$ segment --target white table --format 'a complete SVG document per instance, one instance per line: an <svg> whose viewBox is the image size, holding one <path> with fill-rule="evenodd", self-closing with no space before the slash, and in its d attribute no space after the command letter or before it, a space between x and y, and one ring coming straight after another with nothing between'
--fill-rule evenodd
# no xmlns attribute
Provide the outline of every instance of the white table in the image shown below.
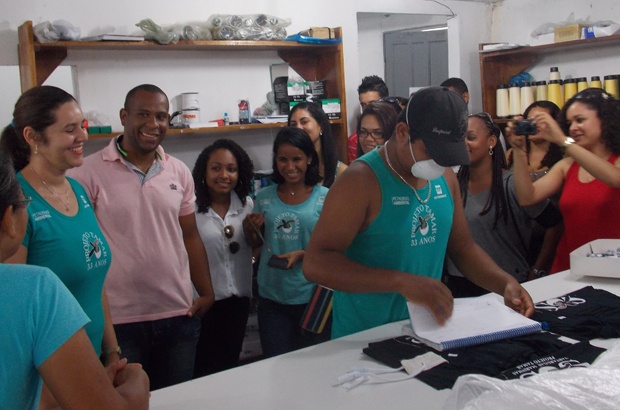
<svg viewBox="0 0 620 410"><path fill-rule="evenodd" d="M277 357L264 360L153 392L150 402L151 409L277 409L440 409L450 391L446 390L438 391L416 379L394 383L362 385L350 391L332 386L338 377L348 372L354 367L385 367L361 353L369 342L377 341L402 334L402 322L385 325ZM620 295L620 279L577 277L567 271L524 284L534 301L540 301L591 285Z"/></svg>

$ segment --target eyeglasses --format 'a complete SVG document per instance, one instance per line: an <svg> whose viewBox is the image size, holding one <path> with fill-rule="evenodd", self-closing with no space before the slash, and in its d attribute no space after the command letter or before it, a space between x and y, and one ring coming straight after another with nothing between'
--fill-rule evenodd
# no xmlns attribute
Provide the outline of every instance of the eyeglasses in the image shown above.
<svg viewBox="0 0 620 410"><path fill-rule="evenodd" d="M358 137L364 139L368 137L369 136L376 142L380 142L384 139L383 132L381 129L369 130L362 128L358 133Z"/></svg>
<svg viewBox="0 0 620 410"><path fill-rule="evenodd" d="M23 200L19 201L16 202L21 205L25 208L28 208L31 203L33 199L32 197L26 196Z"/></svg>
<svg viewBox="0 0 620 410"><path fill-rule="evenodd" d="M232 254L236 254L240 249L240 245L239 243L235 241L231 241L234 235L235 230L233 226L232 225L228 225L223 228L223 232L225 236L229 241L229 249Z"/></svg>

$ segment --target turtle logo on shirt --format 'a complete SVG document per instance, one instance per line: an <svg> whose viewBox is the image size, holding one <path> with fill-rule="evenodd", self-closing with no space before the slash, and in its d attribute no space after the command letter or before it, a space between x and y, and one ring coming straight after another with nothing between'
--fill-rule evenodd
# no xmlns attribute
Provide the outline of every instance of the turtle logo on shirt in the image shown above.
<svg viewBox="0 0 620 410"><path fill-rule="evenodd" d="M535 304L535 309L543 311L549 311L553 312L566 309L575 306L586 303L586 299L575 297L571 297L569 294L564 296L550 299Z"/></svg>
<svg viewBox="0 0 620 410"><path fill-rule="evenodd" d="M89 257L92 257L94 254L98 260L101 256L100 240L98 238L93 241L89 242L91 247L92 247L91 251L89 253Z"/></svg>
<svg viewBox="0 0 620 410"><path fill-rule="evenodd" d="M273 222L273 230L274 238L289 240L298 240L300 231L300 224L297 218L296 214L289 212L284 212L276 217Z"/></svg>
<svg viewBox="0 0 620 410"><path fill-rule="evenodd" d="M418 221L418 225L415 229L413 233L415 234L419 231L424 236L428 233L429 227L427 220L431 218L431 215L427 215L424 217L417 216Z"/></svg>
<svg viewBox="0 0 620 410"><path fill-rule="evenodd" d="M292 222L294 222L294 219L290 219L292 220L282 220L281 223L276 229L281 229L285 232L289 234L292 228Z"/></svg>
<svg viewBox="0 0 620 410"><path fill-rule="evenodd" d="M84 253L87 270L89 270L107 265L108 261L108 254L103 242L94 232L85 232L82 236L82 245Z"/></svg>
<svg viewBox="0 0 620 410"><path fill-rule="evenodd" d="M421 204L415 208L412 216L411 225L411 242L410 246L415 247L435 243L437 232L437 224L433 209L426 204Z"/></svg>

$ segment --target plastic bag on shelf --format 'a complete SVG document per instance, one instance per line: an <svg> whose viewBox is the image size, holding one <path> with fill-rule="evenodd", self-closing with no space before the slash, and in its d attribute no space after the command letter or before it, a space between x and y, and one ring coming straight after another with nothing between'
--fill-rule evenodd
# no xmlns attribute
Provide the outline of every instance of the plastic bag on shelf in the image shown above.
<svg viewBox="0 0 620 410"><path fill-rule="evenodd" d="M55 20L52 24L60 36L60 40L67 41L79 41L81 37L81 31L79 27L76 27L69 22L65 20L59 19L61 20Z"/></svg>
<svg viewBox="0 0 620 410"><path fill-rule="evenodd" d="M53 42L61 40L60 39L59 33L56 31L51 22L45 20L44 22L36 24L33 29L34 34L39 42L44 43L48 43Z"/></svg>
<svg viewBox="0 0 620 410"><path fill-rule="evenodd" d="M620 401L620 343L616 342L612 348L600 355L591 367L573 367L560 370L555 369L524 379L506 381L486 376L473 374L459 377L444 405L443 410L494 410L498 409L509 410L537 410L543 408L564 408L590 410L617 408Z"/></svg>
<svg viewBox="0 0 620 410"><path fill-rule="evenodd" d="M203 22L196 22L192 23L181 24L180 37L185 40L190 40L194 41L199 40L212 40L213 38L210 28L207 23Z"/></svg>
<svg viewBox="0 0 620 410"><path fill-rule="evenodd" d="M177 43L179 39L179 33L175 32L173 27L165 28L156 24L153 20L147 18L142 20L135 25L145 32L145 36L144 36L146 40L152 40L156 41L161 44Z"/></svg>
<svg viewBox="0 0 620 410"><path fill-rule="evenodd" d="M80 28L74 26L66 20L55 20L53 23L48 21L36 24L33 28L34 34L39 42L43 43L47 43L59 41L78 41L81 37L80 32Z"/></svg>
<svg viewBox="0 0 620 410"><path fill-rule="evenodd" d="M289 26L291 23L290 19L284 19L277 17L264 14L238 15L226 15L216 14L209 17L207 24L212 30L213 38L220 40L282 40L286 38L287 34L285 27Z"/></svg>

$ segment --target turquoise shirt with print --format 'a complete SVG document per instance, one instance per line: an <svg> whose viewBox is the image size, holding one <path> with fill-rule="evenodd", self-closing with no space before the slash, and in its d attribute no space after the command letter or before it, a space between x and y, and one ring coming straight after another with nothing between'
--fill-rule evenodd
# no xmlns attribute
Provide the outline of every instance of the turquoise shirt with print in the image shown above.
<svg viewBox="0 0 620 410"><path fill-rule="evenodd" d="M289 305L309 303L315 287L314 283L308 282L303 275L301 268L302 263L299 262L290 269L284 270L270 267L266 264L272 255L278 255L297 250L305 249L321 212L328 189L322 186L316 185L308 199L301 204L293 205L286 204L279 199L277 192L277 185L271 185L260 190L256 196L254 212L264 214L265 224L265 243L262 247L258 275L259 294L263 297L279 303Z"/></svg>
<svg viewBox="0 0 620 410"><path fill-rule="evenodd" d="M396 270L441 280L443 262L452 225L454 208L454 202L444 176L430 182L431 195L429 201L424 204L418 201L411 188L390 172L376 149L358 159L369 165L379 182L382 198L381 208L377 216L364 232L359 233L345 252L347 257L364 265L372 267ZM332 338L340 337L387 323L408 318L408 313L405 298L398 293L373 293L355 294L335 291L333 299L333 317ZM417 191L419 196L424 200L428 194L429 184Z"/></svg>
<svg viewBox="0 0 620 410"><path fill-rule="evenodd" d="M42 382L41 377L37 369L73 335L88 323L88 319L75 299L57 277L48 269L43 267L12 264L0 264L0 317L0 351L4 353L0 365L0 408L7 410L38 409Z"/></svg>
<svg viewBox="0 0 620 410"><path fill-rule="evenodd" d="M71 178L67 178L77 198L79 208L76 216L67 216L59 212L40 196L19 172L18 177L25 195L34 198L28 209L29 216L26 234L22 243L28 249L27 264L49 267L60 279L71 292L91 321L85 329L98 355L101 351L104 326L104 320L102 304L102 293L104 281L111 262L111 251L98 223L86 192L80 184Z"/></svg>

